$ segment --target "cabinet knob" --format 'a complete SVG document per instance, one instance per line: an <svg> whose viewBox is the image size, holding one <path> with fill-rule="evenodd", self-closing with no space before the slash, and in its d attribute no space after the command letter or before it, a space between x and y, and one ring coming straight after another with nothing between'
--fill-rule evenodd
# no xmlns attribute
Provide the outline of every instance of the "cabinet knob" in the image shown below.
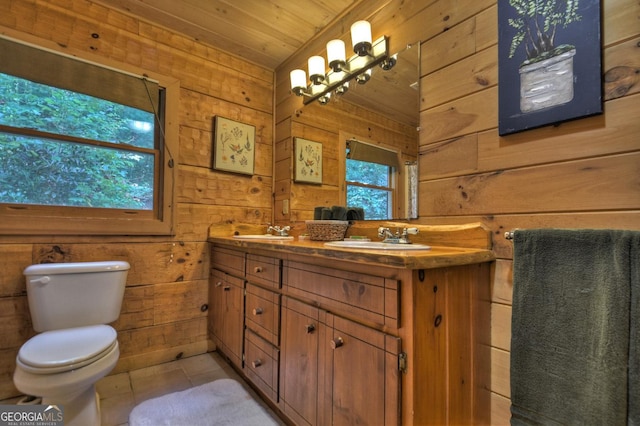
<svg viewBox="0 0 640 426"><path fill-rule="evenodd" d="M216 281L215 287L220 287L222 284L221 280L220 282L219 280L217 283Z"/></svg>
<svg viewBox="0 0 640 426"><path fill-rule="evenodd" d="M341 337L337 337L331 340L331 347L332 349L336 349L344 345L344 341Z"/></svg>
<svg viewBox="0 0 640 426"><path fill-rule="evenodd" d="M258 359L252 362L253 369L254 368L256 368L262 365L262 363L263 363L261 359Z"/></svg>
<svg viewBox="0 0 640 426"><path fill-rule="evenodd" d="M259 307L252 309L253 316L254 315L261 315L263 312L263 308Z"/></svg>
<svg viewBox="0 0 640 426"><path fill-rule="evenodd" d="M263 272L263 268L261 266L257 266L255 267L254 268L254 273L259 273Z"/></svg>
<svg viewBox="0 0 640 426"><path fill-rule="evenodd" d="M231 287L229 286L224 286L223 289L223 291L230 291L231 289Z"/></svg>
<svg viewBox="0 0 640 426"><path fill-rule="evenodd" d="M314 332L315 330L315 325L311 324L307 324L305 327L307 335L308 334L310 334Z"/></svg>

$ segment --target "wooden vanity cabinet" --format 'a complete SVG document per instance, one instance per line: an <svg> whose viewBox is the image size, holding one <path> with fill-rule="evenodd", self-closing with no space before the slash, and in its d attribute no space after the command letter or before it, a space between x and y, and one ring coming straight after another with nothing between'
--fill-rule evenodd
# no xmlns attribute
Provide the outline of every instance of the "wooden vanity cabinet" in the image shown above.
<svg viewBox="0 0 640 426"><path fill-rule="evenodd" d="M244 280L233 276L225 272L213 268L210 273L209 302L210 309L209 322L209 328L214 341L222 353L227 356L232 363L238 367L242 366L244 298Z"/></svg>
<svg viewBox="0 0 640 426"><path fill-rule="evenodd" d="M244 365L243 371L247 378L269 399L275 404L278 399L278 380L280 357L280 353L279 349L254 333L251 329L247 328L245 332Z"/></svg>
<svg viewBox="0 0 640 426"><path fill-rule="evenodd" d="M398 359L400 352L400 338L378 330L386 323L398 324L397 282L373 275L330 269L307 263L285 261L283 268L283 291L285 295L283 302L281 388L283 411L293 419L296 424L321 425L351 425L355 424L398 425L400 420L400 381L398 367ZM370 322L372 326L362 324L358 321Z"/></svg>
<svg viewBox="0 0 640 426"><path fill-rule="evenodd" d="M282 332L280 380L280 408L296 425L317 425L318 407L319 357L319 338L321 325L319 321L320 309L285 296L282 305Z"/></svg>
<svg viewBox="0 0 640 426"><path fill-rule="evenodd" d="M252 383L273 403L277 404L279 397L278 377L280 365L280 306L281 294L278 290L281 286L281 260L275 257L254 254L249 252L246 256L246 278L247 282L245 296L245 347L243 372Z"/></svg>
<svg viewBox="0 0 640 426"><path fill-rule="evenodd" d="M247 328L252 330L256 334L275 346L279 346L280 328L280 294L274 292L260 287L247 282L246 288L245 305L245 323Z"/></svg>
<svg viewBox="0 0 640 426"><path fill-rule="evenodd" d="M320 396L318 420L319 425L329 424L334 425L399 425L401 417L400 406L400 372L398 368L398 357L400 353L400 339L327 312L320 335L320 384L318 392Z"/></svg>
<svg viewBox="0 0 640 426"><path fill-rule="evenodd" d="M235 250L214 244L210 289L210 330L219 347L266 398L295 425L409 425L490 424L490 281L491 261L452 265L443 262L437 266L423 269L391 267L375 263L343 262L337 269L335 259L311 255L263 250Z"/></svg>
<svg viewBox="0 0 640 426"><path fill-rule="evenodd" d="M240 251L219 247L211 248L211 265L209 281L209 305L208 328L213 341L221 352L236 366L240 368L242 364L244 320L244 296L245 254Z"/></svg>
<svg viewBox="0 0 640 426"><path fill-rule="evenodd" d="M248 253L246 259L246 276L247 280L255 284L275 289L279 289L281 286L281 265L282 261L279 258Z"/></svg>

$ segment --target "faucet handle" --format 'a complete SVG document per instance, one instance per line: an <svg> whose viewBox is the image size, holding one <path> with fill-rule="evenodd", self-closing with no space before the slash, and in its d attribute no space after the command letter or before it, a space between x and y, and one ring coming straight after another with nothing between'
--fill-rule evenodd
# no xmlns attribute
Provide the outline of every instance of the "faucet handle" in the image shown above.
<svg viewBox="0 0 640 426"><path fill-rule="evenodd" d="M415 235L419 233L419 229L416 227L413 227L409 228L405 228L404 231L405 234Z"/></svg>

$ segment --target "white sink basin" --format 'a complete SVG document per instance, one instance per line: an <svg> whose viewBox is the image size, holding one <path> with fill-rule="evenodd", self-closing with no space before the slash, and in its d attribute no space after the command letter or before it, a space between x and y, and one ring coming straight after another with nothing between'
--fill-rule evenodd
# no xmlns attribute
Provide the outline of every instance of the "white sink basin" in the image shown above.
<svg viewBox="0 0 640 426"><path fill-rule="evenodd" d="M255 240L286 241L290 241L295 238L292 236L282 236L267 234L260 235L234 235L233 238L238 239L251 240Z"/></svg>
<svg viewBox="0 0 640 426"><path fill-rule="evenodd" d="M379 242L363 241L353 241L345 240L343 241L336 241L323 243L325 246L343 248L364 249L387 250L427 250L431 248L430 246L422 244L396 244Z"/></svg>

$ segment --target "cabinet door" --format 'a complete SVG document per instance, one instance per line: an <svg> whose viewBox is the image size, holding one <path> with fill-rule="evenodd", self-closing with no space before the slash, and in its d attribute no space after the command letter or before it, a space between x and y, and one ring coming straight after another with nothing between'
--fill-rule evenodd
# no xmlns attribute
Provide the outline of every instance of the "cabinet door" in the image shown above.
<svg viewBox="0 0 640 426"><path fill-rule="evenodd" d="M333 329L331 341L325 343L332 354L325 358L330 362L326 369L326 385L331 391L331 406L328 411L332 419L327 419L333 425L400 425L400 380L398 366L399 339L339 317L332 317Z"/></svg>
<svg viewBox="0 0 640 426"><path fill-rule="evenodd" d="M299 425L313 425L317 424L318 356L318 309L295 300L284 297L283 302L282 318L281 375L281 395L284 413Z"/></svg>
<svg viewBox="0 0 640 426"><path fill-rule="evenodd" d="M210 316L211 331L216 339L216 343L222 346L221 350L236 366L241 367L243 338L244 296L244 281L217 270L212 270L210 286L210 305L211 309Z"/></svg>

